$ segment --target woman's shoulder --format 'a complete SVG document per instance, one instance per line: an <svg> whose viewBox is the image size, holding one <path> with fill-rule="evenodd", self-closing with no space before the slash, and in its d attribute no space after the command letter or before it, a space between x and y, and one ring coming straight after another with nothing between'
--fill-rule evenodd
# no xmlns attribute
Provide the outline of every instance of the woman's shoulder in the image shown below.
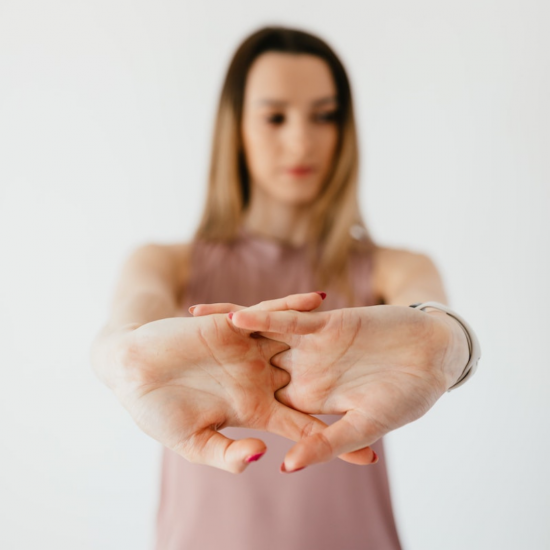
<svg viewBox="0 0 550 550"><path fill-rule="evenodd" d="M190 269L193 246L193 242L180 242L182 243L162 244L158 245L170 260L175 271L181 293L186 288L189 280Z"/></svg>
<svg viewBox="0 0 550 550"><path fill-rule="evenodd" d="M375 265L378 269L383 269L392 271L396 269L401 269L408 266L413 266L418 264L431 262L429 256L425 253L404 248L390 247L375 245L372 252Z"/></svg>
<svg viewBox="0 0 550 550"><path fill-rule="evenodd" d="M172 243L150 242L137 246L131 254L128 262L146 269L153 269L157 272L162 272L166 277L175 282L176 286L180 289L185 288L189 277L189 267L191 262L192 242Z"/></svg>
<svg viewBox="0 0 550 550"><path fill-rule="evenodd" d="M404 248L390 247L376 245L373 249L372 253L373 261L373 289L378 297L382 297L387 295L390 289L396 289L401 283L401 282L408 279L412 273L421 272L432 271L436 269L434 263L429 256L425 253Z"/></svg>

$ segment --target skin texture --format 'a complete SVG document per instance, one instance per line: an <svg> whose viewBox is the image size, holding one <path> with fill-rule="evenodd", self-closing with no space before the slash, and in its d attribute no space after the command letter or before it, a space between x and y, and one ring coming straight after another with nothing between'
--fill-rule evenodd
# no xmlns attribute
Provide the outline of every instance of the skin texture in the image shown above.
<svg viewBox="0 0 550 550"><path fill-rule="evenodd" d="M456 323L449 316L432 315L402 306L378 306L318 312L276 311L277 303L266 302L260 307L244 309L230 304L198 306L193 311L194 315L206 315L232 308L231 321L235 326L287 344L290 348L273 357L271 363L290 373L290 383L275 394L279 401L298 410L312 414L343 414L343 418L325 429L302 439L286 455L284 464L287 471L294 471L312 464L329 461L337 455L370 445L387 433L417 419L427 412L457 377L457 369L466 364L468 358L462 331L455 331Z"/></svg>

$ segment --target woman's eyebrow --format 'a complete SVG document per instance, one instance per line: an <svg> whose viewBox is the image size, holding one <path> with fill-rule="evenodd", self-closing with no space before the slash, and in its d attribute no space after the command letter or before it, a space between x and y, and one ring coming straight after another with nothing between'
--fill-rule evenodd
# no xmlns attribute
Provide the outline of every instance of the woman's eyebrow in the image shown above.
<svg viewBox="0 0 550 550"><path fill-rule="evenodd" d="M278 106L282 107L288 105L288 101L273 99L264 98L256 101L255 103L258 105L263 105ZM320 106L329 103L337 103L337 96L329 96L325 97L312 101L311 104L313 106Z"/></svg>

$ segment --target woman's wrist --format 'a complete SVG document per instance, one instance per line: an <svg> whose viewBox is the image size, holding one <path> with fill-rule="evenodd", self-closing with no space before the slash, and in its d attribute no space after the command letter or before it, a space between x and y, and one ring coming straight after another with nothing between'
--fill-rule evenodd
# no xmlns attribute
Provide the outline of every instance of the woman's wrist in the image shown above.
<svg viewBox="0 0 550 550"><path fill-rule="evenodd" d="M441 303L433 301L413 304L409 307L417 308L421 311L431 308L442 312L452 319L456 321L464 334L468 348L468 360L459 377L451 386L448 386L446 391L450 391L462 385L475 373L481 354L481 349L478 338L469 323L460 315L449 307ZM454 336L455 346L455 356L460 347L456 347L457 337L458 333L455 325L448 325L453 328L448 336ZM452 347L446 346L446 357L452 357ZM458 341L463 340L459 336Z"/></svg>
<svg viewBox="0 0 550 550"><path fill-rule="evenodd" d="M107 325L98 333L91 346L91 362L93 370L101 382L116 393L121 384L123 384L125 377L125 363L124 358L127 354L128 344L127 338L129 333L133 332L137 328L143 324L140 323L133 323L115 327Z"/></svg>
<svg viewBox="0 0 550 550"><path fill-rule="evenodd" d="M470 349L465 331L461 325L456 319L444 312L436 309L429 309L425 312L440 322L441 326L445 328L447 345L442 363L442 367L445 379L445 391L448 391L461 377L470 358Z"/></svg>

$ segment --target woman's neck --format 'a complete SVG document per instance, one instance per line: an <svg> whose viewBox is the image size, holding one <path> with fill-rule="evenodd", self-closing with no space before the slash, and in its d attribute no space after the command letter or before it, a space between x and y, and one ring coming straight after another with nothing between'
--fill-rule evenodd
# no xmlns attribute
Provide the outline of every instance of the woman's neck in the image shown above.
<svg viewBox="0 0 550 550"><path fill-rule="evenodd" d="M300 246L307 241L310 218L309 213L310 209L309 205L290 205L276 201L260 192L255 192L251 198L251 202L244 215L244 227L251 233L296 246Z"/></svg>

